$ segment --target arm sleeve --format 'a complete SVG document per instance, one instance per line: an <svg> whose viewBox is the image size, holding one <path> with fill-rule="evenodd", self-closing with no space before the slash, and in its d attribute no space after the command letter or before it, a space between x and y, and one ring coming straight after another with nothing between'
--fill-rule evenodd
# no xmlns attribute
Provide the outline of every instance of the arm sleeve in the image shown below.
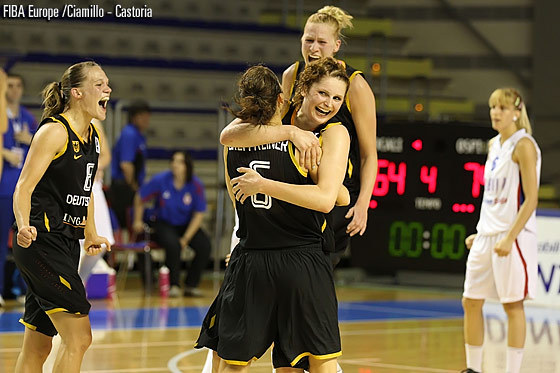
<svg viewBox="0 0 560 373"><path fill-rule="evenodd" d="M120 148L118 151L120 154L120 162L134 162L138 145L137 139L128 127L123 130L121 135Z"/></svg>
<svg viewBox="0 0 560 373"><path fill-rule="evenodd" d="M200 179L199 179L195 176L194 176L192 181L194 185L194 197L193 195L194 203L194 211L201 212L207 211L206 210L206 201L205 196L204 187Z"/></svg>
<svg viewBox="0 0 560 373"><path fill-rule="evenodd" d="M146 183L143 184L139 190L140 198L145 202L154 198L161 194L162 188L163 174L157 174L150 180Z"/></svg>

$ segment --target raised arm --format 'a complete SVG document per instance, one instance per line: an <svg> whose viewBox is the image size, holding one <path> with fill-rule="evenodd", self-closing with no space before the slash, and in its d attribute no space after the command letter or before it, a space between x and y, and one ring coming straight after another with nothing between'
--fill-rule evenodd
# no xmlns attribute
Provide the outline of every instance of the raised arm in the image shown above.
<svg viewBox="0 0 560 373"><path fill-rule="evenodd" d="M13 199L13 205L14 213L18 229L17 240L19 246L28 247L35 240L37 232L35 227L31 227L29 224L31 205L31 196L36 186L57 154L64 152L68 134L65 128L60 123L45 123L37 132L32 143L14 192Z"/></svg>
<svg viewBox="0 0 560 373"><path fill-rule="evenodd" d="M288 140L292 142L300 152L300 163L307 169L319 164L321 156L321 150L318 140L312 132L303 130L295 126L287 125L255 125L241 121L240 119L235 119L223 129L220 135L220 141L222 145L234 147L250 147Z"/></svg>
<svg viewBox="0 0 560 373"><path fill-rule="evenodd" d="M353 217L347 228L347 232L352 236L356 234L362 235L367 227L368 209L376 177L378 166L378 162L376 144L376 110L374 94L366 81L361 75L357 75L352 81L348 93L348 98L357 133L360 150L360 190L358 198L355 205L349 210L347 217Z"/></svg>
<svg viewBox="0 0 560 373"><path fill-rule="evenodd" d="M323 160L319 167L317 185L297 185L266 179L261 176L256 172L248 168L240 168L239 171L245 174L231 180L232 188L237 200L243 203L247 197L259 193L266 194L274 198L288 202L302 207L327 213L333 208L343 181L346 168L350 140L347 130L342 126L334 126L323 133L323 147L324 151Z"/></svg>

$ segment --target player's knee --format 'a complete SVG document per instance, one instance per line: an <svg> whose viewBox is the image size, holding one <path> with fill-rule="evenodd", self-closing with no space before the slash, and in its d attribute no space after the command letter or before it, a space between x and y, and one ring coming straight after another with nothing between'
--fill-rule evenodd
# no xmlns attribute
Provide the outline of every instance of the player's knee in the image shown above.
<svg viewBox="0 0 560 373"><path fill-rule="evenodd" d="M27 345L25 352L28 354L25 356L31 356L39 360L44 362L47 358L50 353L52 346L52 344L49 340L49 343L39 343Z"/></svg>
<svg viewBox="0 0 560 373"><path fill-rule="evenodd" d="M503 306L504 310L508 316L512 316L520 314L524 312L523 301L517 301L519 302L508 303L504 303Z"/></svg>
<svg viewBox="0 0 560 373"><path fill-rule="evenodd" d="M474 299L463 297L462 300L462 305L465 312L467 312L472 311L470 312L478 311L482 310L482 307L484 303L484 300Z"/></svg>
<svg viewBox="0 0 560 373"><path fill-rule="evenodd" d="M62 337L62 341L71 352L76 353L83 354L88 349L92 342L92 337L91 330L80 330L80 332L77 331L68 336Z"/></svg>

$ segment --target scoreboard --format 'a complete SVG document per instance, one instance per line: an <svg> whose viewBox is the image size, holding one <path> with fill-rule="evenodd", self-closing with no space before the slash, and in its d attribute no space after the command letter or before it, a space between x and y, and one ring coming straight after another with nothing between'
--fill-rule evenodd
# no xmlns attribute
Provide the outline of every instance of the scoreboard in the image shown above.
<svg viewBox="0 0 560 373"><path fill-rule="evenodd" d="M488 140L497 134L489 125L484 126L454 123L439 124L421 123L388 123L378 126L377 148L378 152L378 172L371 198L368 216L368 227L363 236L354 236L351 245L353 266L362 267L374 273L393 273L400 269L424 271L464 273L467 253L464 241L469 234L474 233L479 216L484 182L484 166L487 154Z"/></svg>

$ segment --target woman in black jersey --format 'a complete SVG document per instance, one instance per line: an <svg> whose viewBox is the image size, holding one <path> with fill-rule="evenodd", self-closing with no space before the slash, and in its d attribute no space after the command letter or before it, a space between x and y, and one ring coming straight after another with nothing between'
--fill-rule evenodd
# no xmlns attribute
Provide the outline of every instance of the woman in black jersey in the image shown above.
<svg viewBox="0 0 560 373"><path fill-rule="evenodd" d="M333 227L336 237L335 252L330 255L334 266L338 263L350 241L350 237L357 234L363 235L367 226L368 210L377 171L376 126L376 113L375 98L361 71L356 70L339 60L345 68L350 81L345 101L335 118L347 128L351 139L350 150L344 184L350 192L351 202L349 207L335 207L332 213ZM332 57L339 51L343 37L341 30L352 27L352 16L336 6L325 6L308 18L301 39L301 50L303 61L296 62L285 70L282 77L283 91L287 99L292 99L295 92L294 88L305 66L319 58ZM267 139L274 141L291 139L301 151L301 163L311 167L319 162L320 154L317 144L300 132L294 134L293 129L280 128L269 132L278 134ZM246 128L237 125L222 133L221 140L222 144L234 147L236 142L248 140L239 138L245 133ZM288 110L287 105L284 110Z"/></svg>
<svg viewBox="0 0 560 373"><path fill-rule="evenodd" d="M219 372L245 372L251 361L261 356L274 341L273 362L277 372L301 372L301 367L306 365L309 357L309 372L336 372L336 359L340 354L340 338L337 323L337 304L330 260L323 250L325 222L323 212L330 211L336 200L349 203L349 194L342 184L349 145L348 132L343 126L328 122L342 104L349 80L344 71L335 60L317 62L309 76L313 82L302 98L302 106L308 119L322 122L322 140L325 150L322 166L313 175L302 168L298 161L299 156L291 141L282 141L262 146L228 148L225 155L226 175L230 197L235 200L236 186L229 188L229 180L253 169L267 177L269 188L266 195L256 194L247 199L239 193L237 197L236 208L240 223L237 233L240 243L233 252L220 292L205 319L196 347L210 347L222 359ZM242 109L233 113L238 117L234 123L249 123L255 127L281 126L282 91L277 78L268 68L259 66L248 69L239 82L239 102ZM319 106L322 113L315 112Z"/></svg>
<svg viewBox="0 0 560 373"><path fill-rule="evenodd" d="M99 137L91 119L105 120L106 106L111 92L105 72L94 62L82 62L68 68L59 82L50 83L43 91L44 109L41 123L34 137L14 194L14 211L18 233L14 235L13 252L14 258L28 287L23 318L19 320L26 326L22 350L16 364L16 372L39 372L51 349L52 337L58 333L61 337L61 343L53 371L66 373L79 372L84 353L91 343L91 329L88 314L90 307L83 284L77 272L80 252L79 239L85 238L84 248L88 255L96 255L105 244L110 251L110 245L106 238L98 236L95 227L91 189L95 176L100 149Z"/></svg>

